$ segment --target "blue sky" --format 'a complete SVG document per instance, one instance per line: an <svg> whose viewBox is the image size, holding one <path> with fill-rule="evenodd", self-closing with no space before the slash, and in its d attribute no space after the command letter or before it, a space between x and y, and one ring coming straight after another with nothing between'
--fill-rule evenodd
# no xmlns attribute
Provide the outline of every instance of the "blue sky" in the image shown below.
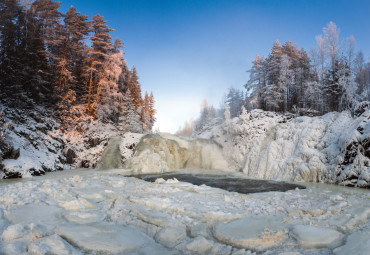
<svg viewBox="0 0 370 255"><path fill-rule="evenodd" d="M63 13L72 4L78 11L91 17L98 13L106 18L110 27L117 30L111 33L113 38L118 37L125 43L125 57L129 66L136 65L143 91L153 91L156 100L157 116L156 126L162 131L174 131L187 120L198 115L202 99L206 98L213 105L218 106L224 94L231 85L241 90L249 78L247 71L256 54L268 54L273 42L277 39L282 43L289 40L308 51L315 46L315 36L321 33L323 27L331 21L335 22L341 30L341 37L354 36L357 42L356 50L361 49L368 60L370 49L370 1L366 0L260 0L162 0L61 0Z"/></svg>

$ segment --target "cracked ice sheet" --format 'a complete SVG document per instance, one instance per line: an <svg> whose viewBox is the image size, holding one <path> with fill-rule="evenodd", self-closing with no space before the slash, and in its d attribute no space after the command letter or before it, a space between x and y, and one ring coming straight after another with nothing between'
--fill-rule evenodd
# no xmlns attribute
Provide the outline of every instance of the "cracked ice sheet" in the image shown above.
<svg viewBox="0 0 370 255"><path fill-rule="evenodd" d="M353 246L349 243L357 235L367 236L369 232L370 202L370 190L347 188L331 185L309 184L307 190L292 190L284 193L280 192L259 193L246 195L180 182L150 183L134 178L127 178L122 175L127 172L118 170L109 172L91 171L77 175L70 171L28 180L0 182L0 197L0 254L37 254L48 251L58 254L74 253L135 254L249 254L255 252L270 254L330 254L334 251L338 253L352 249L367 250L369 242L360 242ZM324 236L328 233L336 233L344 238L342 242L316 242L317 231ZM258 221L265 222L255 226Z"/></svg>

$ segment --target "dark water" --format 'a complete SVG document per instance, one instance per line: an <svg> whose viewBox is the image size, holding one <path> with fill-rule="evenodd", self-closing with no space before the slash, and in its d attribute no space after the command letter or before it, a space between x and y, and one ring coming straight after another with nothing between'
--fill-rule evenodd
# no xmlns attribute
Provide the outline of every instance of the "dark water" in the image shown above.
<svg viewBox="0 0 370 255"><path fill-rule="evenodd" d="M305 189L305 186L278 181L264 180L247 179L227 176L213 175L201 175L178 173L165 173L163 174L147 174L131 175L126 177L133 177L141 179L145 181L151 182L155 182L156 178L162 178L166 180L175 178L180 181L185 182L191 183L195 185L206 185L211 187L220 188L232 192L236 192L244 194L253 193L267 192L272 191L279 191L284 192L290 190L297 189Z"/></svg>

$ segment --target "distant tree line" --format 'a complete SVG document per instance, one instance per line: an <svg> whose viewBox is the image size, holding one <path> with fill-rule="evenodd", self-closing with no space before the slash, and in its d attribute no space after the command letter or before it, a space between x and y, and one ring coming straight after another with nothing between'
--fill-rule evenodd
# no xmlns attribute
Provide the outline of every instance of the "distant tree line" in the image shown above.
<svg viewBox="0 0 370 255"><path fill-rule="evenodd" d="M151 130L155 119L154 97L152 93L146 93L143 99L138 75L134 66L130 71L123 57L122 42L117 38L113 43L110 33L113 29L109 28L101 15L97 14L89 22L87 16L78 12L72 5L65 15L59 11L61 2L50 0L0 0L0 95L9 106L18 107L30 107L33 103L42 105L55 107L62 120L75 118L76 109L83 109L84 114L103 120L117 122L121 114L125 115L125 119L127 126L139 131Z"/></svg>
<svg viewBox="0 0 370 255"><path fill-rule="evenodd" d="M351 109L359 102L370 100L370 62L365 63L363 52L355 53L355 41L352 35L344 41L340 37L340 31L334 23L330 22L323 30L323 35L316 36L317 46L311 51L310 58L304 49L299 49L290 40L282 45L276 40L271 50L267 57L257 55L249 72L251 77L245 86L247 93L246 103L247 108L259 108L265 110L281 112L290 112L313 113L320 114L332 111L341 111Z"/></svg>

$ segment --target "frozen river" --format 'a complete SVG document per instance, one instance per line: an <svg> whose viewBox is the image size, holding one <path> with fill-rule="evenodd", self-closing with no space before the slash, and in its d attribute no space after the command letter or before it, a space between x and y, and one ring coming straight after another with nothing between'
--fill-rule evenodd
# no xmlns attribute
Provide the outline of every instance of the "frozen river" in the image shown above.
<svg viewBox="0 0 370 255"><path fill-rule="evenodd" d="M153 182L163 182L168 180L175 179L182 182L185 182L200 186L201 185L205 185L211 187L223 189L227 191L233 192L237 192L242 194L257 193L261 192L278 191L286 191L298 188L299 189L303 189L306 187L301 185L279 181L265 180L250 179L238 177L230 176L229 172L227 175L219 174L215 175L204 173L193 174L191 173L165 173L161 174L143 174L129 175L129 177L135 177L146 181Z"/></svg>
<svg viewBox="0 0 370 255"><path fill-rule="evenodd" d="M349 188L331 185L303 183L306 189L293 189L285 192L275 191L261 193L243 194L203 185L197 185L169 178L168 180L160 179L153 183L127 176L131 174L128 170L75 170L49 174L44 177L0 182L0 198L0 254L249 254L369 254L370 246L370 190ZM228 174L228 178L244 178L241 174ZM225 172L205 172L217 176L224 176Z"/></svg>

